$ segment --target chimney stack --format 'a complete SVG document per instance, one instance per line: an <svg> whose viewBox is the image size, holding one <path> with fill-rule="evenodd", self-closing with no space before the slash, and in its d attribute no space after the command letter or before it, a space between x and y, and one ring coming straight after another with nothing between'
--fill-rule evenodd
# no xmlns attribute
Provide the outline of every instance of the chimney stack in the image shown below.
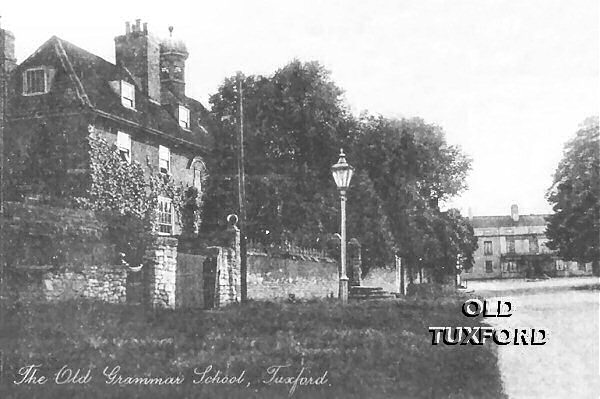
<svg viewBox="0 0 600 399"><path fill-rule="evenodd" d="M512 219L514 222L518 222L519 220L519 213L518 206L517 204L513 204L512 206L511 204L511 215Z"/></svg>
<svg viewBox="0 0 600 399"><path fill-rule="evenodd" d="M0 63L1 73L7 74L3 76L6 78L9 73L16 68L15 45L15 37L13 33L0 27Z"/></svg>
<svg viewBox="0 0 600 399"><path fill-rule="evenodd" d="M141 20L137 19L134 25L127 21L125 24L125 34L115 38L115 55L117 65L121 65L127 69L135 77L136 81L144 93L152 100L156 102L160 102L161 93L160 74L160 49L158 41L148 33L147 24L145 22L142 31Z"/></svg>

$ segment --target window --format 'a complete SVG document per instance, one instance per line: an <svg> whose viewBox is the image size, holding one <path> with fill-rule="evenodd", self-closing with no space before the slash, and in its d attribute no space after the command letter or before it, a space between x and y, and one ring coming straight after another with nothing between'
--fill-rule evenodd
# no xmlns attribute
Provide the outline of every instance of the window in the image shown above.
<svg viewBox="0 0 600 399"><path fill-rule="evenodd" d="M492 255L492 241L484 241L484 255Z"/></svg>
<svg viewBox="0 0 600 399"><path fill-rule="evenodd" d="M492 261L485 261L485 265L486 273L492 273L493 271Z"/></svg>
<svg viewBox="0 0 600 399"><path fill-rule="evenodd" d="M510 253L515 253L515 240L513 239L507 239L506 244L507 242L507 252Z"/></svg>
<svg viewBox="0 0 600 399"><path fill-rule="evenodd" d="M518 271L517 264L515 261L506 261L508 262L504 262L502 265L503 272L516 272Z"/></svg>
<svg viewBox="0 0 600 399"><path fill-rule="evenodd" d="M197 157L192 161L191 166L192 171L193 175L193 180L192 184L200 193L202 190L202 182L204 178L206 168L203 162Z"/></svg>
<svg viewBox="0 0 600 399"><path fill-rule="evenodd" d="M121 99L122 105L128 108L135 109L135 87L131 84L125 81L121 81Z"/></svg>
<svg viewBox="0 0 600 399"><path fill-rule="evenodd" d="M23 75L23 95L30 95L43 94L48 91L47 76L46 72L44 68L33 68L25 71Z"/></svg>
<svg viewBox="0 0 600 399"><path fill-rule="evenodd" d="M116 143L118 151L120 155L123 160L129 163L131 162L131 139L130 135L122 132L118 130L117 137L117 143Z"/></svg>
<svg viewBox="0 0 600 399"><path fill-rule="evenodd" d="M159 148L159 170L161 173L170 174L171 169L170 168L171 164L170 159L170 149L164 146L160 145Z"/></svg>
<svg viewBox="0 0 600 399"><path fill-rule="evenodd" d="M178 109L178 113L179 125L183 128L187 130L191 129L190 128L190 110L185 107L180 105Z"/></svg>
<svg viewBox="0 0 600 399"><path fill-rule="evenodd" d="M535 239L536 238L533 238L529 240L529 252L532 253L537 253L539 252L539 248L538 243Z"/></svg>
<svg viewBox="0 0 600 399"><path fill-rule="evenodd" d="M169 235L173 233L173 209L171 199L163 197L159 197L158 202L159 209L158 210L158 218L159 234Z"/></svg>
<svg viewBox="0 0 600 399"><path fill-rule="evenodd" d="M530 249L529 239L516 239L515 242L515 249L517 253L528 253Z"/></svg>
<svg viewBox="0 0 600 399"><path fill-rule="evenodd" d="M580 271L586 271L586 264L583 262L577 262L579 272Z"/></svg>

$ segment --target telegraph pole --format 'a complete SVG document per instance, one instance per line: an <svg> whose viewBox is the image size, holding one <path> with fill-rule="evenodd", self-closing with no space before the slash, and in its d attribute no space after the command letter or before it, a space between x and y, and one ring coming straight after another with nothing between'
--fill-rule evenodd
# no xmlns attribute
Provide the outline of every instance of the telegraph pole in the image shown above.
<svg viewBox="0 0 600 399"><path fill-rule="evenodd" d="M238 91L239 115L238 119L239 123L238 150L238 158L237 162L238 170L238 197L240 217L239 223L240 233L240 261L241 259L240 270L241 300L244 304L247 300L247 258L246 233L246 207L244 157L244 136L243 127L244 123L243 108L243 75L239 71L237 75Z"/></svg>
<svg viewBox="0 0 600 399"><path fill-rule="evenodd" d="M8 33L3 30L0 25L0 325L4 325L4 315L3 298L6 293L5 259L4 228L4 166L5 162L4 157L4 131L6 116L7 82L8 69L6 50L6 40ZM4 354L0 348L0 386L3 382L4 366Z"/></svg>
<svg viewBox="0 0 600 399"><path fill-rule="evenodd" d="M4 136L7 90L6 84L7 80L6 76L8 73L6 49L6 34L0 25L0 299L5 293L5 270L4 263L5 259L4 250L4 168ZM4 317L0 309L0 318Z"/></svg>

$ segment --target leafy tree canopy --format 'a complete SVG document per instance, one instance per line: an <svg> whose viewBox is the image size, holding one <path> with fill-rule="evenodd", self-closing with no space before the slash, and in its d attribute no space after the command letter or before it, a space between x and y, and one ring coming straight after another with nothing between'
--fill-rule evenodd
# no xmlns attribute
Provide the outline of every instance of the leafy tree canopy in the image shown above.
<svg viewBox="0 0 600 399"><path fill-rule="evenodd" d="M371 116L352 117L343 101L343 92L331 79L329 73L316 62L303 63L295 60L270 76L249 76L243 78L244 138L247 202L247 236L264 243L292 240L301 245L326 247L334 233L339 231L339 197L330 172L331 165L336 162L340 147L345 148L349 162L357 169L348 192L348 237L356 237L362 244L365 267L388 265L396 252L414 262L425 258L427 266L444 262L454 264L458 249L448 250L447 245L459 246L460 250L469 250L469 231L457 214L440 212L438 205L462 191L471 162L458 147L448 145L441 128L418 119L397 120ZM215 146L212 153L211 178L206 200L204 229L213 230L224 221L227 213L237 213L236 139L238 134L238 84L236 76L226 80L210 100L214 119ZM440 233L450 228L451 236L442 238Z"/></svg>
<svg viewBox="0 0 600 399"><path fill-rule="evenodd" d="M568 260L573 260L583 262L600 261L600 143L598 118L589 118L581 125L574 138L565 144L563 156L555 172L553 182L547 194L547 199L553 206L554 213L548 219L547 235L550 241L547 245L551 248L559 250L559 255Z"/></svg>

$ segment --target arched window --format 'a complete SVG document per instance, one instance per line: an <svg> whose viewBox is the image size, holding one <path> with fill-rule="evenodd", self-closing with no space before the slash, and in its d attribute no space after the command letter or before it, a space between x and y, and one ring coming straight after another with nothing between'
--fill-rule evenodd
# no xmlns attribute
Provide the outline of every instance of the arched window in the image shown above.
<svg viewBox="0 0 600 399"><path fill-rule="evenodd" d="M202 192L202 185L206 178L206 166L200 157L195 157L192 161L190 165L190 169L192 170L193 176L193 187L197 188L198 192Z"/></svg>

